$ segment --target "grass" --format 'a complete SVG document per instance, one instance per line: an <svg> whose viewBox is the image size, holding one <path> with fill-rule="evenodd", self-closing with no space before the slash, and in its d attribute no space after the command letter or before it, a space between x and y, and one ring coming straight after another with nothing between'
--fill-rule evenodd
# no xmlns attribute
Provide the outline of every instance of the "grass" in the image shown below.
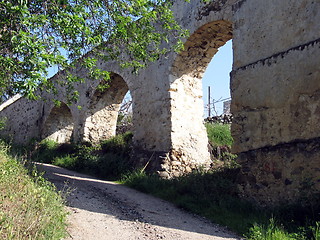
<svg viewBox="0 0 320 240"><path fill-rule="evenodd" d="M222 166L228 167L228 165L234 166L238 165L235 160L237 156L236 155L231 153L231 147L233 143L233 138L232 138L230 129L231 125L229 124L211 123L207 123L205 124L206 128L209 142L210 148L209 146L211 156L212 157L215 168L218 168Z"/></svg>
<svg viewBox="0 0 320 240"><path fill-rule="evenodd" d="M305 240L309 239L320 240L320 217L319 213L320 207L312 209L308 206L302 207L301 205L281 207L277 209L262 209L240 198L238 194L237 183L237 168L229 168L225 167L204 173L200 172L195 172L189 175L170 180L162 179L155 175L147 175L146 173L139 171L123 176L120 183L171 202L179 207L205 217L216 223L225 226L249 240L284 240L288 239ZM318 216L314 215L318 212Z"/></svg>
<svg viewBox="0 0 320 240"><path fill-rule="evenodd" d="M251 228L247 238L249 240L268 240L266 239L275 240L292 240L297 239L298 236L295 234L290 234L285 231L282 227L277 226L274 219L272 218L271 217L269 224L263 226L256 224Z"/></svg>
<svg viewBox="0 0 320 240"><path fill-rule="evenodd" d="M119 179L122 174L133 170L129 160L129 156L131 149L131 145L132 133L128 132L123 134L102 142L98 145L92 145L89 143L82 143L77 145L69 144L62 144L60 145L51 140L45 140L40 143L32 154L32 160L39 162L49 163L69 169L85 173L109 180L114 180Z"/></svg>
<svg viewBox="0 0 320 240"><path fill-rule="evenodd" d="M210 123L206 123L205 125L207 132L208 138L210 142L213 146L222 146L226 145L227 146L231 146L233 142L233 137L232 139L230 128L230 124L225 124L213 123L215 124Z"/></svg>
<svg viewBox="0 0 320 240"><path fill-rule="evenodd" d="M8 154L8 148L2 141L0 144L0 239L62 239L66 234L66 214L61 196L56 192L54 187L40 176L38 176L36 171L32 171L32 177L30 174L19 161L18 159L13 157Z"/></svg>
<svg viewBox="0 0 320 240"><path fill-rule="evenodd" d="M245 233L252 223L257 220L257 216L261 217L262 213L251 204L242 200L237 197L238 192L235 182L238 169L234 169L224 170L217 170L205 173L199 172L195 172L189 175L170 180L162 179L155 175L148 175L139 171L125 176L121 179L121 183L138 190L158 197L166 200L172 202L179 207L203 216L213 221L222 225L227 226L239 233Z"/></svg>
<svg viewBox="0 0 320 240"><path fill-rule="evenodd" d="M138 190L153 195L171 202L179 207L203 216L215 222L225 226L250 240L284 240L288 239L305 240L309 239L320 240L320 204L312 205L298 203L291 206L282 206L276 209L262 209L239 197L237 185L237 178L240 168L234 161L235 156L226 151L226 157L222 159L223 164L207 172L196 171L186 176L168 180L162 179L155 175L149 175L139 169L133 169L129 162L130 146L132 134L127 133L115 137L96 146L86 143L79 145L58 145L49 141L42 142L33 154L34 159L51 163L74 170L88 173L106 179L117 180L121 183ZM222 149L230 149L232 141L229 125L207 124L208 136L212 146Z"/></svg>
<svg viewBox="0 0 320 240"><path fill-rule="evenodd" d="M166 200L172 202L179 207L203 216L221 225L228 226L233 230L241 234L246 233L252 222L257 221L262 215L265 222L267 219L262 212L257 209L251 204L242 200L237 197L237 189L235 184L237 169L229 169L227 170L222 170L205 173L195 172L190 175L168 180L159 178L154 175L148 175L144 173L136 172L132 174L124 176L120 182L128 186L138 190L158 197Z"/></svg>

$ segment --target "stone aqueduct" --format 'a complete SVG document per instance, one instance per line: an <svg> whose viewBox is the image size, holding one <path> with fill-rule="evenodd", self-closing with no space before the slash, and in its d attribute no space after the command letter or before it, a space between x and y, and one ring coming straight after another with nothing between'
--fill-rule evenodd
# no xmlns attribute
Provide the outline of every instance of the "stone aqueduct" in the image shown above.
<svg viewBox="0 0 320 240"><path fill-rule="evenodd" d="M55 107L52 102L34 102L21 98L5 105L0 114L8 119L6 129L2 131L2 135L10 135L15 142L25 143L34 138L41 139L50 137L62 142L71 140L96 142L114 135L119 107L126 93L129 89L133 98L134 152L135 159L142 164L150 160L150 167L165 177L172 177L189 172L196 167L210 165L206 133L203 123L202 76L208 64L220 46L233 38L233 51L234 59L230 85L232 97L231 110L234 116L232 131L234 142L233 151L238 154L238 160L242 167L242 174L239 180L244 196L264 204L274 204L284 201L292 201L298 199L303 193L320 192L320 0L213 0L206 5L200 0L193 0L189 3L177 0L173 6L177 21L190 32L190 37L185 40L185 50L178 54L171 53L152 63L137 75L132 75L129 70L119 68L116 62L100 63L100 67L113 73L111 86L103 93L95 90L99 82L88 81L75 87L80 91L80 100L72 106L66 106L65 90L60 88L58 98L62 103L60 107ZM75 73L83 76L87 75L81 68ZM63 78L63 74L57 74L54 78ZM76 107L82 106L81 111Z"/></svg>

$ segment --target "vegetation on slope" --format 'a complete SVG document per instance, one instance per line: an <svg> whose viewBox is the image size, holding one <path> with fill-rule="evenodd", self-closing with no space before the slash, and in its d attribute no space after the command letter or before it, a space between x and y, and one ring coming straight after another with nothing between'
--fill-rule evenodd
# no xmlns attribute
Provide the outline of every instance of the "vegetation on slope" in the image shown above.
<svg viewBox="0 0 320 240"><path fill-rule="evenodd" d="M18 159L9 155L7 147L2 141L0 144L0 239L56 239L60 239L66 235L65 222L66 214L61 196L56 192L54 187L40 176L37 176L36 170L32 172L33 177L29 175L27 170L23 166Z"/></svg>

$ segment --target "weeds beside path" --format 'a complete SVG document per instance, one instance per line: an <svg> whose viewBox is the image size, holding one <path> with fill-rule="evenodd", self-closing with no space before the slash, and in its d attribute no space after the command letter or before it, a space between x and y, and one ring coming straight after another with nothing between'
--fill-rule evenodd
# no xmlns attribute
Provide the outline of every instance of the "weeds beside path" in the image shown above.
<svg viewBox="0 0 320 240"><path fill-rule="evenodd" d="M13 240L25 240L29 239L38 240L43 239L58 240L65 236L65 230L66 226L65 221L66 214L62 199L59 194L55 193L55 188L48 182L40 176L37 176L36 172L28 173L19 160L9 155L7 150L8 146L2 142L0 144L0 239Z"/></svg>

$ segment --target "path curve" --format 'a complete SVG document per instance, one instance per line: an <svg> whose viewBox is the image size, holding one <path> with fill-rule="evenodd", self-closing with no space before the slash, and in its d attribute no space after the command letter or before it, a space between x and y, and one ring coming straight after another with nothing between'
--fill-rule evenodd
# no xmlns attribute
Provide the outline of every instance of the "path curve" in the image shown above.
<svg viewBox="0 0 320 240"><path fill-rule="evenodd" d="M172 204L154 197L112 182L100 180L87 175L81 174L48 164L37 164L38 168L45 172L44 177L55 184L60 191L67 192L67 207L70 214L68 218L69 225L68 230L70 236L66 240L74 239L79 240L158 240L162 239L169 240L211 240L240 239L240 238L221 227L213 224L203 218L193 215L175 207Z"/></svg>

